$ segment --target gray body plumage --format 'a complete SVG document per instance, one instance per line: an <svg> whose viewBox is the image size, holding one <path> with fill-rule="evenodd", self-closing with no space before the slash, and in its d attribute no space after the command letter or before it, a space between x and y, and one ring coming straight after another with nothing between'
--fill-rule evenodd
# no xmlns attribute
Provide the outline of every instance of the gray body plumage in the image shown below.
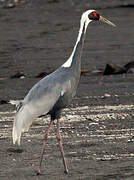
<svg viewBox="0 0 134 180"><path fill-rule="evenodd" d="M80 27L78 35L77 40L72 53L68 60L60 67L54 72L44 78L37 83L29 92L26 96L23 101L17 102L19 101L9 101L17 106L17 112L15 116L12 135L14 144L17 142L19 145L22 132L27 131L32 123L34 119L42 115L50 114L51 120L47 129L44 136L43 148L42 150L40 162L38 170L36 174L38 175L42 172L40 171L44 152L46 145L47 139L51 129L54 120L57 119L57 141L58 141L65 170L65 173L68 173L68 170L64 154L62 143L62 139L60 133L60 121L59 119L61 111L64 108L69 104L74 96L75 96L80 77L81 67L81 59L85 36L88 25L91 21L95 21L99 20L115 27L113 23L99 15L100 14L93 10L88 10L83 13L81 19L80 23Z"/></svg>
<svg viewBox="0 0 134 180"><path fill-rule="evenodd" d="M25 104L33 104L35 111L34 109L35 113L37 109L37 116L41 115L42 114L49 114L53 117L56 116L56 113L63 108L65 108L70 102L76 93L77 86L79 79L78 73L76 76L76 73L72 71L72 68L68 68L60 67L60 68L40 81L30 90L28 94L25 98L23 102Z"/></svg>
<svg viewBox="0 0 134 180"><path fill-rule="evenodd" d="M20 144L20 141L21 133L28 130L34 119L43 114L50 114L51 116L51 120L53 120L59 118L61 110L67 106L75 95L80 77L81 65L81 57L83 44L84 40L85 26L84 24L83 26L80 37L76 43L75 47L75 51L72 54L70 58L71 62L71 64L69 67L63 66L60 67L55 71L41 80L36 84L33 87L26 96L23 101L21 101L17 109L19 109L18 110L15 117L13 128L13 143L18 142L16 143Z"/></svg>

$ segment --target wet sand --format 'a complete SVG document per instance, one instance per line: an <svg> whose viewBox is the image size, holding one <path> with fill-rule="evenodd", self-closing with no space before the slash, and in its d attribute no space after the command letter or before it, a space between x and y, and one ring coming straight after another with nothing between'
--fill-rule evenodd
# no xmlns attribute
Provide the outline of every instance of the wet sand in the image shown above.
<svg viewBox="0 0 134 180"><path fill-rule="evenodd" d="M69 170L69 174L65 176L59 149L55 138L56 130L56 124L50 135L44 156L42 167L42 175L37 177L34 172L38 167L44 132L49 122L49 116L37 119L33 124L28 133L24 133L22 139L20 147L12 144L12 139L11 135L14 112L14 107L10 105L1 105L0 117L0 160L1 164L0 169L0 179L11 179L15 180L22 179L37 179L41 180L46 179L51 179L64 180L68 179L109 180L134 180L134 119L133 121L134 113L134 74L128 74L105 76L101 74L92 74L91 72L97 69L104 69L107 63L114 63L122 66L127 63L133 60L134 35L133 31L134 27L134 23L133 19L134 13L132 3L129 5L124 4L119 1L113 1L109 3L97 1L89 3L85 0L81 4L78 0L70 1L51 3L41 0L37 2L33 1L22 3L17 7L10 9L1 9L0 34L1 38L0 45L0 64L1 68L0 75L0 99L22 99L26 95L28 91L40 78L35 77L41 72L51 72L64 63L71 53L77 37L80 17L83 11L90 8L95 8L104 16L116 24L118 28L114 28L98 22L90 24L87 33L82 60L82 69L89 72L82 75L76 97L74 99L71 106L63 111L61 122L61 133L63 138L65 155L67 160ZM18 72L23 72L26 78L18 79L9 78ZM126 3L131 1L125 1Z"/></svg>

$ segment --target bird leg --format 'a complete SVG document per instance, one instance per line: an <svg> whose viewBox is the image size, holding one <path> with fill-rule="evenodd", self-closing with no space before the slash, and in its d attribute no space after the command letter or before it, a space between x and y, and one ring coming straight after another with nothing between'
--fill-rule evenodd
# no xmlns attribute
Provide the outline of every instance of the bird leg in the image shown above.
<svg viewBox="0 0 134 180"><path fill-rule="evenodd" d="M50 132L51 128L53 124L53 121L50 121L49 127L47 129L44 136L44 139L42 151L40 160L39 167L36 174L39 175L40 175L41 163L42 165L43 156L45 148L47 142L48 136Z"/></svg>
<svg viewBox="0 0 134 180"><path fill-rule="evenodd" d="M62 139L60 133L60 121L61 120L57 119L57 140L59 144L60 149L62 157L65 170L64 172L67 174L68 172L68 170L65 158L64 153L63 147L62 144Z"/></svg>

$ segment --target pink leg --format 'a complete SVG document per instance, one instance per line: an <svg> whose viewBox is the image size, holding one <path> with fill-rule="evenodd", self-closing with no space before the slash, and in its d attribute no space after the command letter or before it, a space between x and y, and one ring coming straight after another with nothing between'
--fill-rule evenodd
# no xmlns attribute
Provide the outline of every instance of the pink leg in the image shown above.
<svg viewBox="0 0 134 180"><path fill-rule="evenodd" d="M63 147L62 144L62 139L60 133L60 122L58 118L57 123L57 140L59 144L60 149L62 157L65 170L65 173L68 173L68 170L65 158L64 153Z"/></svg>
<svg viewBox="0 0 134 180"><path fill-rule="evenodd" d="M42 151L40 161L38 170L36 174L39 175L40 175L40 171L43 158L44 150L45 150L45 146L47 142L48 136L50 132L51 128L53 124L53 121L50 121L49 127L47 129L44 136L44 139Z"/></svg>

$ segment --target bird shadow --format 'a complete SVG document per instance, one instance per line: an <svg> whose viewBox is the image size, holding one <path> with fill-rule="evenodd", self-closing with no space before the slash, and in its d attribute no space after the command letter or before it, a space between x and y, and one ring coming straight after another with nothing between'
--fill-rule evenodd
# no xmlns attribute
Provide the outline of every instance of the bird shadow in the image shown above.
<svg viewBox="0 0 134 180"><path fill-rule="evenodd" d="M19 148L8 148L6 151L9 153L23 153L25 151L23 149Z"/></svg>

